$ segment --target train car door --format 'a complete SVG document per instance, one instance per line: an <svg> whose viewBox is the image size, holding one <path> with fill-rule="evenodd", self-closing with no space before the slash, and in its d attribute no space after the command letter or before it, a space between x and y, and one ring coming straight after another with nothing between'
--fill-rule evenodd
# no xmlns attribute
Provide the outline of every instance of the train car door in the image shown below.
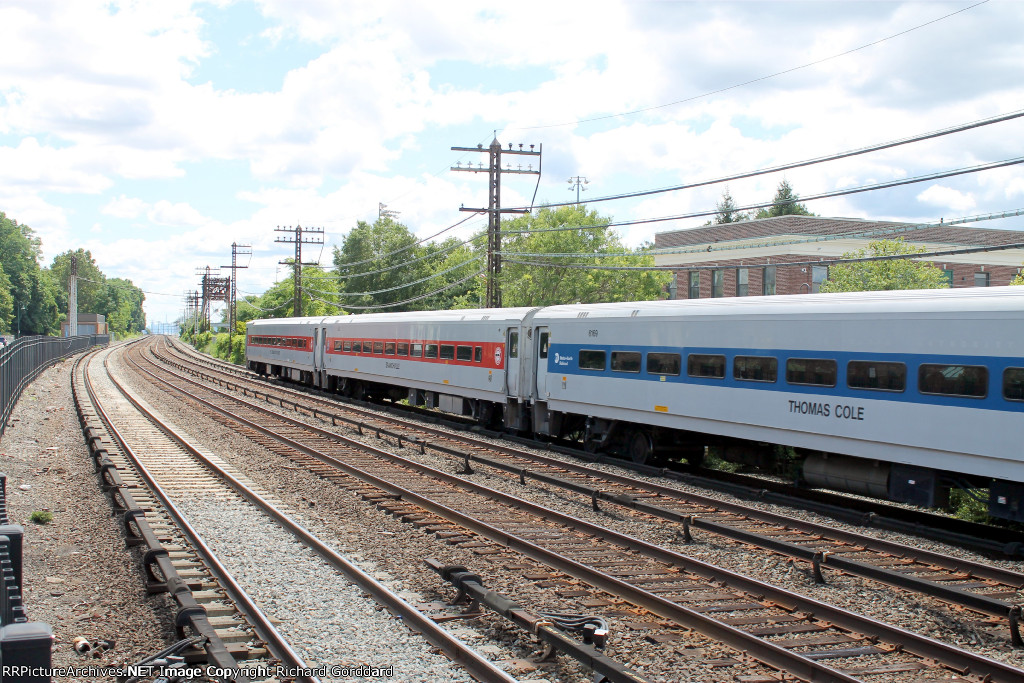
<svg viewBox="0 0 1024 683"><path fill-rule="evenodd" d="M505 351L506 355L505 364L506 391L508 396L518 396L518 390L520 363L520 332L518 327L508 327L506 335L506 342Z"/></svg>
<svg viewBox="0 0 1024 683"><path fill-rule="evenodd" d="M548 326L539 326L535 328L535 335L536 351L535 355L536 361L536 399L542 401L546 401L548 396L548 391L546 388L546 383L548 364L548 350L550 343L550 334Z"/></svg>

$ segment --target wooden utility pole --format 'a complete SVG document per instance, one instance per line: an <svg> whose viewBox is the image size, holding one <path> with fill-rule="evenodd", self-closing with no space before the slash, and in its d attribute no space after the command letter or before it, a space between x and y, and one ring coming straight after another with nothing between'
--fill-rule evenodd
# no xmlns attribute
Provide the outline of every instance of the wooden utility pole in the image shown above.
<svg viewBox="0 0 1024 683"><path fill-rule="evenodd" d="M464 167L460 164L450 170L466 172L488 172L489 178L488 209L460 207L460 211L481 212L488 212L487 281L486 308L500 308L502 304L500 287L501 253L500 213L530 213L529 209L501 209L500 202L501 174L505 173L530 174L538 176L537 183L540 185L542 144L538 150L534 152L534 145L529 145L530 150L523 150L523 144L518 144L519 150L513 150L510 142L507 150L503 150L495 137L488 148L479 145L475 148L452 147L452 151L481 152L489 152L489 164L486 169L480 162L475 168L471 163ZM538 167L535 171L530 163L525 171L520 163L515 170L508 164L504 170L501 166L501 158L502 154L533 156L538 158Z"/></svg>
<svg viewBox="0 0 1024 683"><path fill-rule="evenodd" d="M231 274L229 284L229 350L231 347L231 342L235 328L237 313L237 276L236 271L239 269L247 269L249 266L237 266L237 256L242 255L252 255L251 245L238 245L232 242L232 262L230 266L222 266L222 268L231 268Z"/></svg>
<svg viewBox="0 0 1024 683"><path fill-rule="evenodd" d="M293 269L293 317L302 317L301 280L301 266L318 265L317 263L303 263L301 257L302 244L323 244L324 229L320 228L303 228L298 224L294 228L289 227L283 228L279 226L274 231L293 233L292 237L286 238L280 237L274 240L280 243L295 243L295 258L292 263ZM302 236L304 232L321 236L311 238ZM282 260L278 264L289 264L288 260Z"/></svg>

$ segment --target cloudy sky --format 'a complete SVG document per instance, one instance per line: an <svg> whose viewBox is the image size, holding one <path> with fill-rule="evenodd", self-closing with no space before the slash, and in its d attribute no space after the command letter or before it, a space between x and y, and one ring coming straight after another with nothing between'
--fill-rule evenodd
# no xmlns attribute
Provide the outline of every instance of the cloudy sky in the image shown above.
<svg viewBox="0 0 1024 683"><path fill-rule="evenodd" d="M452 164L485 161L484 155L449 150L492 141L544 145L538 203L569 201L568 177L587 177L585 199L709 179L878 143L1024 109L1024 3L1005 0L940 2L679 2L669 1L455 2L302 0L198 1L0 0L0 211L32 227L42 239L46 262L67 249L88 248L106 275L129 278L146 291L149 321L173 320L183 311L183 292L198 288L198 269L230 264L231 242L253 245L239 278L240 291L258 293L286 274L276 263L291 253L273 228L298 224L325 229L326 247L306 249L303 258L329 260L330 250L358 220L375 220L382 202L418 235L428 236L466 217L458 207L486 205L486 176L449 171ZM1024 156L1024 118L907 147L728 184L739 204L769 201L783 176L801 196ZM826 216L932 221L1024 207L1024 168L1019 166L812 203L809 209ZM592 205L620 221L713 209L724 186ZM638 245L658 231L700 225L705 218L622 227L626 243ZM503 182L503 205L528 204L534 190L533 176L507 176ZM978 223L982 227L1024 228L1024 218ZM449 234L466 235L484 222L477 218Z"/></svg>

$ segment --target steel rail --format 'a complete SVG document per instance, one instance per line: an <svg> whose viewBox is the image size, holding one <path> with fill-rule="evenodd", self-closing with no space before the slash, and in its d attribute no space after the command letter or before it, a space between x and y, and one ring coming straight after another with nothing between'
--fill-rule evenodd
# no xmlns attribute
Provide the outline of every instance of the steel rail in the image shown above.
<svg viewBox="0 0 1024 683"><path fill-rule="evenodd" d="M524 483L527 478L585 495L595 501L603 500L660 518L698 528L812 563L816 578L823 582L821 567L827 566L926 595L1006 619L1010 627L1010 641L1014 647L1023 645L1017 622L1021 621L1021 606L952 586L821 551L795 543L790 543L691 514L684 514L636 498L608 492L550 475L500 462L487 457L434 444L422 444L426 448L460 459L470 460L518 476ZM751 508L613 474L599 472L574 464L497 445L466 435L456 435L437 429L414 424L413 429L449 440L459 441L470 446L540 463L546 466L660 495L678 502L708 506L766 523L779 524L810 534L822 535L830 540L862 546L866 549L893 554L933 564L951 571L969 572L972 577L990 579L1018 589L1024 586L1023 574L904 545ZM402 441L403 434L377 428L377 436L383 433ZM199 372L198 376L232 387L229 383ZM331 414L332 422L338 419L359 425L356 420ZM315 417L325 414L318 409L301 406Z"/></svg>
<svg viewBox="0 0 1024 683"><path fill-rule="evenodd" d="M238 662L230 653L210 622L205 608L196 601L185 581L181 579L171 561L169 555L157 538L145 517L145 512L136 502L131 494L123 489L124 484L105 450L97 446L101 439L98 435L86 433L87 441L102 479L110 485L112 496L119 495L124 504L124 526L129 539L127 544L132 545L131 528L133 524L138 531L136 542L145 543L148 549L143 564L146 572L152 576L151 563L157 565L164 580L164 588L179 605L174 624L180 631L186 623L191 623L193 630L205 638L203 647L212 665L223 671L238 670ZM95 393L86 363L81 372L81 377L92 407L101 423L127 456L130 449L104 410ZM249 678L237 673L229 678L221 676L221 680L245 683ZM79 404L80 418L84 427L86 422L80 398L73 383L73 392ZM133 453L130 458L135 461Z"/></svg>
<svg viewBox="0 0 1024 683"><path fill-rule="evenodd" d="M645 465L639 465L617 458L590 453L559 445L540 442L496 432L484 431L490 436L549 450L587 461L614 465L643 474L687 481L708 488L715 488L740 497L752 497L759 500L817 512L852 524L896 531L1013 557L1024 556L1024 534L926 512L895 507L878 501L865 501L818 490L802 489L734 474L716 473L716 479ZM211 371L234 375L255 382L264 381L256 373L224 363L218 359L194 356L190 362L207 364ZM323 390L301 391L275 383L277 390L314 401L329 402ZM453 438L472 440L469 436L456 435L424 425L418 425L413 428ZM385 419L346 403L345 409L379 419ZM186 356L190 355L172 344L174 351ZM380 406L383 411L393 412L392 406ZM1012 579L989 578L1012 584ZM396 422L409 422L393 416ZM1016 540L1005 541L1007 534ZM340 420L359 421L337 416ZM190 372L180 364L168 361ZM494 450L502 447L490 445Z"/></svg>
<svg viewBox="0 0 1024 683"><path fill-rule="evenodd" d="M623 548L640 552L665 564L684 568L712 580L722 581L752 594L761 595L787 609L808 611L818 618L854 632L877 635L915 655L940 662L961 672L969 672L999 683L1018 683L1024 675L1023 670L887 624L873 620L702 562L646 542L508 495L296 419L283 415L209 387L202 388L219 397L309 431L320 437L340 442L419 472L428 477L449 483L588 533ZM620 595L656 614L669 618L753 655L762 662L812 681L857 681L841 672L617 579L595 571L583 564L460 512L432 499L346 463L193 395L193 399L215 411L321 461L384 490L397 494L423 508L475 531L483 536L527 555L609 592ZM148 373L160 382L186 394L190 394L172 383ZM196 383L181 376L185 382Z"/></svg>
<svg viewBox="0 0 1024 683"><path fill-rule="evenodd" d="M480 655L368 574L353 564L307 529L297 523L235 477L214 463L204 454L189 443L185 438L142 405L129 393L117 379L111 375L111 379L128 400L173 439L177 441L210 470L251 503L260 508L303 542L329 564L338 570L392 613L402 617L403 621L412 628L420 630L428 642L441 650L454 662L464 667L474 678L485 683L516 683L514 679ZM136 366L140 371L147 372L142 367Z"/></svg>

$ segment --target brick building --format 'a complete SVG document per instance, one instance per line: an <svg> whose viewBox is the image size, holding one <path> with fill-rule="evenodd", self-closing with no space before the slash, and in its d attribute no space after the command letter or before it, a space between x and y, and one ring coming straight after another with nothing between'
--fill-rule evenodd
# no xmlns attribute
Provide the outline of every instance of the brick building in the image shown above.
<svg viewBox="0 0 1024 683"><path fill-rule="evenodd" d="M827 276L828 262L838 259L845 253L867 248L871 241L901 237L910 245L925 248L928 253L1010 245L1021 245L1013 248L920 258L943 269L952 287L990 286L1006 285L1020 272L1024 263L1024 231L984 229L942 225L923 227L903 223L788 215L779 217L658 233L655 238L655 248L673 250L654 257L657 266L676 266L676 299L816 292Z"/></svg>

